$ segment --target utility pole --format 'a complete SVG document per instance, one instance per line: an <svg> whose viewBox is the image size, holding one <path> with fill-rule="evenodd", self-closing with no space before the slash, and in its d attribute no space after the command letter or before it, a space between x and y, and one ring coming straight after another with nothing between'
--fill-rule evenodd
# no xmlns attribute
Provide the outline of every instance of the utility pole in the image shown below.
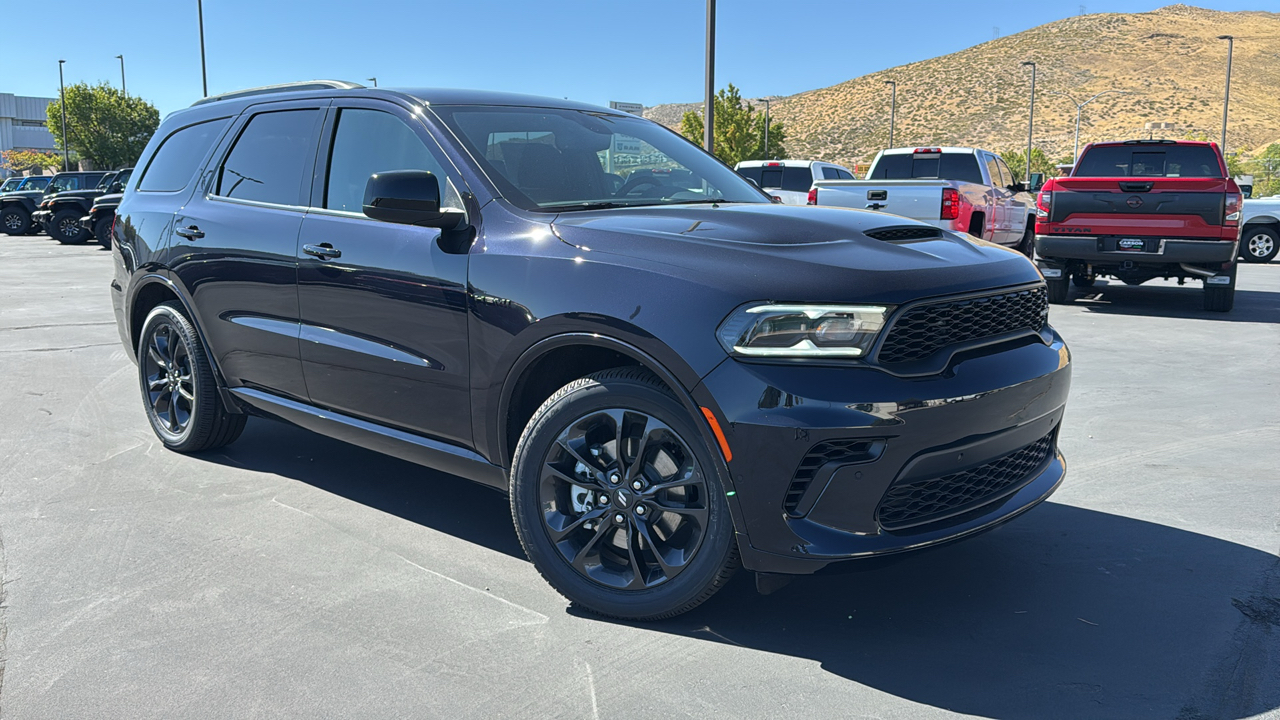
<svg viewBox="0 0 1280 720"><path fill-rule="evenodd" d="M705 79L704 142L704 149L710 153L714 153L714 92L715 28L715 0L707 0L706 44Z"/></svg>
<svg viewBox="0 0 1280 720"><path fill-rule="evenodd" d="M896 81L889 80L884 83L892 87L891 104L890 127L888 148L894 148L894 138L896 115Z"/></svg>
<svg viewBox="0 0 1280 720"><path fill-rule="evenodd" d="M198 10L199 33L201 57L203 97L208 97L207 80L207 73L205 47L205 42L203 26L202 0L197 0Z"/></svg>
<svg viewBox="0 0 1280 720"><path fill-rule="evenodd" d="M770 100L769 98L761 98L761 100L766 106L764 120L764 153L765 159L769 159L769 150L768 152L769 142Z"/></svg>
<svg viewBox="0 0 1280 720"><path fill-rule="evenodd" d="M1033 142L1034 120L1035 90L1037 66L1035 62L1031 61L1026 61L1021 63L1022 66L1030 66L1032 70L1031 79L1031 87L1029 109L1029 116L1028 139L1026 155L1026 173L1024 177L1024 182L1030 189L1031 161Z"/></svg>
<svg viewBox="0 0 1280 720"><path fill-rule="evenodd" d="M63 70L63 66L66 61L59 59L60 99L62 138L64 161L63 170L65 172L69 170L69 157L66 112L65 90Z"/></svg>
<svg viewBox="0 0 1280 720"><path fill-rule="evenodd" d="M1226 85L1224 93L1224 98L1222 128L1222 136L1220 149L1225 155L1227 146L1227 134L1228 112L1230 93L1230 87L1234 38L1230 35L1221 35L1216 39L1228 41L1228 53L1226 75Z"/></svg>
<svg viewBox="0 0 1280 720"><path fill-rule="evenodd" d="M122 90L122 94L127 98L127 90L125 78L125 68L124 59L123 55L117 55L116 58L120 60L121 74Z"/></svg>

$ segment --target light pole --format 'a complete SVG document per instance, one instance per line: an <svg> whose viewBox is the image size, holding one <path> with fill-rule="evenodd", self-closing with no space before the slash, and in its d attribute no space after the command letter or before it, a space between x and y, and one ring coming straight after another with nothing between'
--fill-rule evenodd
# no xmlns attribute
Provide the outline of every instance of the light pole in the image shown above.
<svg viewBox="0 0 1280 720"><path fill-rule="evenodd" d="M121 72L122 90L122 94L127 98L127 91L125 79L125 68L124 59L123 55L117 55L116 58L120 60Z"/></svg>
<svg viewBox="0 0 1280 720"><path fill-rule="evenodd" d="M205 41L203 27L203 23L202 0L197 0L198 10L199 35L200 43L202 74L202 85L204 98L208 96L207 83L207 74L205 50Z"/></svg>
<svg viewBox="0 0 1280 720"><path fill-rule="evenodd" d="M1026 61L1021 63L1022 66L1030 66L1032 70L1031 79L1031 88L1029 108L1029 116L1028 139L1026 155L1026 173L1024 177L1024 181L1029 189L1030 185L1031 165L1031 159L1033 143L1034 119L1035 86L1037 66L1035 62L1031 61Z"/></svg>
<svg viewBox="0 0 1280 720"><path fill-rule="evenodd" d="M1112 93L1125 95L1134 93L1126 91L1108 90L1096 94L1082 103L1075 101L1073 97L1065 93L1059 92L1051 92L1048 94L1060 95L1070 100L1077 108L1077 114L1075 130L1075 138L1073 158L1073 164L1078 161L1079 155L1079 139L1081 116L1082 111L1084 107L1101 96Z"/></svg>
<svg viewBox="0 0 1280 720"><path fill-rule="evenodd" d="M1221 35L1216 39L1228 41L1228 53L1226 75L1226 85L1224 93L1224 98L1221 149L1225 156L1226 150L1228 114L1228 110L1230 94L1230 87L1234 38L1230 35Z"/></svg>
<svg viewBox="0 0 1280 720"><path fill-rule="evenodd" d="M714 114L714 74L715 44L715 0L707 0L705 81L704 140L704 149L711 154L714 150L714 136L713 132Z"/></svg>
<svg viewBox="0 0 1280 720"><path fill-rule="evenodd" d="M764 121L764 151L765 159L769 159L769 155L768 151L769 143L770 100L769 98L761 98L760 101L766 105Z"/></svg>
<svg viewBox="0 0 1280 720"><path fill-rule="evenodd" d="M62 137L64 160L64 172L69 170L69 158L65 98L65 89L63 73L63 66L66 60L59 60L60 98Z"/></svg>
<svg viewBox="0 0 1280 720"><path fill-rule="evenodd" d="M894 148L894 136L896 116L896 81L885 81L885 84L892 86L891 103L891 107L890 126L888 148Z"/></svg>
<svg viewBox="0 0 1280 720"><path fill-rule="evenodd" d="M378 86L376 77L371 77L366 80L373 82L373 88L377 88Z"/></svg>

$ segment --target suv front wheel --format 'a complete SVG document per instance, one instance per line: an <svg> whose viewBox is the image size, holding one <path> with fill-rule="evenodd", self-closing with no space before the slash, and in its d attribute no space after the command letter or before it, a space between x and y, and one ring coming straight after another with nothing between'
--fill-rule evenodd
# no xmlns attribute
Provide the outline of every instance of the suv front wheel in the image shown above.
<svg viewBox="0 0 1280 720"><path fill-rule="evenodd" d="M211 365L194 327L177 301L157 305L146 317L137 348L139 380L146 413L154 432L167 448L180 452L195 452L224 446L239 437L245 425L246 415L229 413L222 402Z"/></svg>
<svg viewBox="0 0 1280 720"><path fill-rule="evenodd" d="M31 226L31 221L30 216L24 209L15 206L13 207L7 207L0 211L0 232L10 235L19 236L26 234Z"/></svg>
<svg viewBox="0 0 1280 720"><path fill-rule="evenodd" d="M514 455L510 499L518 537L535 567L552 586L576 605L600 615L630 620L658 620L683 613L702 603L726 583L738 565L739 558L723 482L710 448L685 409L655 377L641 368L620 368L592 374L562 387L537 410L521 437Z"/></svg>

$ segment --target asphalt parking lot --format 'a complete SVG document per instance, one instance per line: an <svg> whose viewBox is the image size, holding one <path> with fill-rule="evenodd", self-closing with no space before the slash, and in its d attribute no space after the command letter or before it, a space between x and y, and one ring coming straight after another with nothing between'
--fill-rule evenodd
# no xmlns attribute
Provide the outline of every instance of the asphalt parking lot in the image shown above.
<svg viewBox="0 0 1280 720"><path fill-rule="evenodd" d="M1072 347L1076 374L1061 443L1070 465L1067 481L1051 501L994 532L883 567L798 581L762 597L746 572L707 604L671 622L635 626L598 620L571 610L522 556L502 496L477 485L276 423L254 419L241 439L224 450L193 457L164 451L143 416L133 367L119 342L109 301L110 255L96 245L64 247L45 237L0 237L0 533L3 543L3 669L0 710L11 718L342 717L766 717L1211 718L1280 717L1280 264L1242 266L1234 313L1202 313L1200 287L1099 285L1050 316Z"/></svg>

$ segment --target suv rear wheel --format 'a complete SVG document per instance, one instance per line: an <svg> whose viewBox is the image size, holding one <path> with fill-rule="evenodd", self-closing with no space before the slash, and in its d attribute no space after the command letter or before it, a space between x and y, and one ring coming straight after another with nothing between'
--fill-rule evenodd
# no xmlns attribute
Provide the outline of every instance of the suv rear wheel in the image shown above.
<svg viewBox="0 0 1280 720"><path fill-rule="evenodd" d="M26 211L19 207L6 207L0 213L0 232L13 236L18 236L26 234L31 226L31 221L30 216Z"/></svg>
<svg viewBox="0 0 1280 720"><path fill-rule="evenodd" d="M155 433L167 448L180 452L195 452L224 446L239 437L245 425L246 415L229 413L222 402L211 365L194 327L178 302L161 303L149 313L144 323L137 350L140 386L147 416Z"/></svg>
<svg viewBox="0 0 1280 720"><path fill-rule="evenodd" d="M82 214L78 208L67 208L54 213L49 221L47 229L49 235L62 244L81 244L88 238L88 231L80 225L79 219Z"/></svg>
<svg viewBox="0 0 1280 720"><path fill-rule="evenodd" d="M740 561L723 483L710 448L685 409L655 377L641 368L620 368L592 374L562 387L537 410L521 437L514 456L510 497L516 530L527 555L544 578L571 602L600 615L631 620L658 620L683 613L702 603L726 583Z"/></svg>
<svg viewBox="0 0 1280 720"><path fill-rule="evenodd" d="M1277 226L1256 226L1245 229L1241 242L1241 255L1246 261L1258 263L1266 263L1275 257L1280 248L1280 231L1277 230Z"/></svg>

